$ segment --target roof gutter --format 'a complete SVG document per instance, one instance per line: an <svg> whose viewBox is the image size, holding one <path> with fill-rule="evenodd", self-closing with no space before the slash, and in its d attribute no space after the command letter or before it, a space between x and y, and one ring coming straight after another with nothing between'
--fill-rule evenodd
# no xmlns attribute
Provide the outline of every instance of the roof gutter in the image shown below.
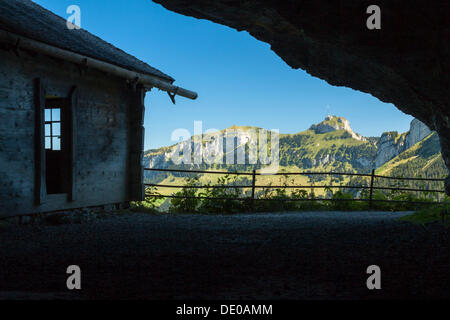
<svg viewBox="0 0 450 320"><path fill-rule="evenodd" d="M171 83L158 77L133 71L93 58L62 49L37 41L2 30L0 30L0 41L5 42L17 47L39 52L52 57L58 58L80 65L100 70L119 77L127 79L137 84L141 84L149 90L153 87L168 92L174 102L173 96L177 95L182 96L194 100L198 97L197 93L171 84Z"/></svg>

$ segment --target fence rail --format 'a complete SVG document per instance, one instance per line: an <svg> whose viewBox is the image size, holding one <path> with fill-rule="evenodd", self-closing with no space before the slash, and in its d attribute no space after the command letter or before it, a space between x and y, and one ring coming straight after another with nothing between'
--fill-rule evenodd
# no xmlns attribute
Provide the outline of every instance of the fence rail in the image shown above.
<svg viewBox="0 0 450 320"><path fill-rule="evenodd" d="M285 186L263 185L256 185L256 177L268 174L259 173L254 170L251 172L233 172L217 171L195 170L173 169L143 168L147 171L166 172L211 174L252 176L252 185L194 185L188 186L161 184L144 184L149 187L178 188L207 189L211 188L230 189L243 188L251 189L251 196L243 198L217 197L193 197L170 195L166 195L148 194L148 196L171 198L198 199L219 200L235 200L246 201L250 200L253 207L254 200L271 201L356 201L369 202L369 208L372 208L375 202L411 203L412 204L437 204L442 202L436 201L425 201L387 200L374 199L374 190L406 191L411 192L445 193L444 190L395 187L378 187L374 185L377 179L385 179L405 181L417 181L444 182L446 179L433 178L395 177L374 174L376 170L372 170L371 174L355 173L329 172L280 172L269 175L280 176L303 175L307 176L312 175L320 175L357 176L370 178L370 186L328 185L293 185ZM260 188L267 189L289 189L330 189L334 188L351 189L362 189L369 190L369 199L364 199L360 198L344 199L316 198L276 198L268 199L255 197L255 190Z"/></svg>
<svg viewBox="0 0 450 320"><path fill-rule="evenodd" d="M143 169L147 171L168 172L191 173L206 173L211 174L234 175L245 175L250 176L257 175L255 176L264 175L281 175L285 176L292 175L330 175L353 176L371 177L378 178L382 178L398 180L426 181L444 182L446 178L438 178L404 177L394 177L390 176L376 175L373 171L372 174L354 173L330 172L293 172L287 173L283 172L279 172L272 174L267 174L256 172L250 172L226 171L216 171L196 170L174 169L145 168Z"/></svg>

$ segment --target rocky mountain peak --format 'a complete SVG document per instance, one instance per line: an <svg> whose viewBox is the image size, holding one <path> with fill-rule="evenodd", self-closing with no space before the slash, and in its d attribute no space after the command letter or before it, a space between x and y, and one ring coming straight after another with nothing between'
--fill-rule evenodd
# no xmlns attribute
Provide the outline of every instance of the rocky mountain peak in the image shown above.
<svg viewBox="0 0 450 320"><path fill-rule="evenodd" d="M361 140L366 140L360 135L355 133L352 129L349 122L346 118L330 115L325 118L325 120L317 124L312 125L309 129L318 134L322 134L326 133L340 130L344 130L350 133L354 139Z"/></svg>

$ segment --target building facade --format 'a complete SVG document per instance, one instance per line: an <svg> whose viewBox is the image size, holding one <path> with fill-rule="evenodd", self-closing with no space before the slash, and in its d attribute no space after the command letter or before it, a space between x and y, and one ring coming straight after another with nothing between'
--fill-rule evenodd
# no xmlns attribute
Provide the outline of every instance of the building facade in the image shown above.
<svg viewBox="0 0 450 320"><path fill-rule="evenodd" d="M2 217L121 203L142 200L144 196L142 160L144 141L144 130L143 125L145 92L155 86L172 94L181 94L195 99L195 94L172 85L174 80L168 76L83 30L69 30L66 26L66 21L28 0L15 0L0 3L0 213ZM24 11L29 12L32 28L28 28L21 23ZM47 27L46 33L39 32Z"/></svg>

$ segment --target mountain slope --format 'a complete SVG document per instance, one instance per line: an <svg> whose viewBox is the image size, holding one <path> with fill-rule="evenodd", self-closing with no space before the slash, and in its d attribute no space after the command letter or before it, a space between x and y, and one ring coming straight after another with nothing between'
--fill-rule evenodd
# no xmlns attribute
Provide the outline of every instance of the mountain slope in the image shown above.
<svg viewBox="0 0 450 320"><path fill-rule="evenodd" d="M392 132L386 132L380 137L364 137L353 132L348 121L343 117L327 116L325 120L317 124L313 124L309 129L295 134L279 134L279 162L281 171L327 171L369 173L373 168L378 168L377 172L390 175L409 176L423 175L428 176L445 176L445 167L440 156L440 148L438 136L430 131L424 124L415 119L411 123L410 130L404 133ZM233 126L219 132L194 136L190 140L181 142L168 147L147 151L144 156L144 166L152 168L178 168L188 169L197 168L206 170L241 171L249 171L253 169L259 169L267 165L259 159L256 163L250 161L250 148L257 146L259 141L259 133L271 135L264 129L253 127L243 127ZM173 159L174 154L184 154L188 150L199 151L200 145L203 150L203 155L221 161L215 163L195 160L195 156L191 156L186 163L177 164ZM161 172L145 172L145 178L155 183L177 179L186 175L182 174ZM231 145L227 145L224 137L227 133L235 142ZM244 162L235 161L243 155ZM206 180L213 182L212 178Z"/></svg>
<svg viewBox="0 0 450 320"><path fill-rule="evenodd" d="M294 134L279 134L279 162L281 167L289 167L294 171L314 169L353 172L369 172L373 166L377 151L376 138L365 138L353 132L347 120L341 117L328 116L323 122L313 125L307 130ZM154 168L184 168L221 169L230 171L259 169L267 165L258 157L256 164L250 161L250 149L258 145L261 132L269 137L270 133L264 129L253 127L241 127L233 126L217 133L205 134L201 137L197 136L169 147L147 151L144 156L144 166ZM193 156L182 164L177 164L173 157L175 154L182 153L190 148L192 152L200 147L193 142L200 138L204 156L218 155L219 162L214 163L196 162ZM158 175L162 179L168 175L164 173L146 172L146 178L154 180ZM235 140L232 145L228 145L224 139L226 133ZM239 154L245 155L245 161L237 161ZM267 138L269 146L269 156L270 154L270 138Z"/></svg>
<svg viewBox="0 0 450 320"><path fill-rule="evenodd" d="M296 134L288 135L282 135L280 138L280 166L295 166L301 169L316 169L346 171L365 171L370 170L377 150L375 144L367 140L355 139L349 131L341 129L319 133L311 129Z"/></svg>
<svg viewBox="0 0 450 320"><path fill-rule="evenodd" d="M443 159L441 155L441 148L438 135L434 132L433 132L424 139L403 152L377 169L377 173L381 175L400 176L417 177L440 178L445 177L447 170Z"/></svg>

